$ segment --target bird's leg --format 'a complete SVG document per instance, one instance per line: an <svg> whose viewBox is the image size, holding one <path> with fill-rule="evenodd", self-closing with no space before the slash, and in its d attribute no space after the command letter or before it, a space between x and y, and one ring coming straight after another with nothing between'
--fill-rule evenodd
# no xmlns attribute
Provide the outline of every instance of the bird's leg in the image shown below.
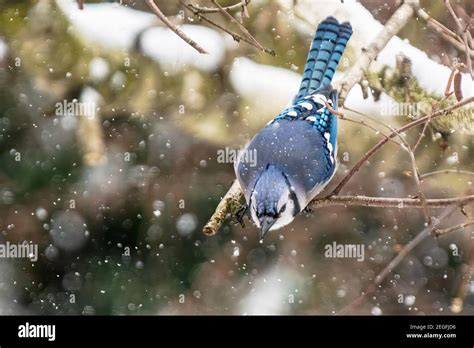
<svg viewBox="0 0 474 348"><path fill-rule="evenodd" d="M244 217L248 211L248 205L244 203L234 215L237 222L244 228L245 226L244 220L243 219Z"/></svg>

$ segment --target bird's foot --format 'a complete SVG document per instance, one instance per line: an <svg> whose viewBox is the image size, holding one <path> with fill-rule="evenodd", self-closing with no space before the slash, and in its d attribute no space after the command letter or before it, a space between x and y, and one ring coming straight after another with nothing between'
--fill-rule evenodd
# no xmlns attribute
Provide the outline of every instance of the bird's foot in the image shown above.
<svg viewBox="0 0 474 348"><path fill-rule="evenodd" d="M244 218L248 210L248 206L247 204L243 204L235 214L235 216L234 216L236 220L243 228L245 227Z"/></svg>

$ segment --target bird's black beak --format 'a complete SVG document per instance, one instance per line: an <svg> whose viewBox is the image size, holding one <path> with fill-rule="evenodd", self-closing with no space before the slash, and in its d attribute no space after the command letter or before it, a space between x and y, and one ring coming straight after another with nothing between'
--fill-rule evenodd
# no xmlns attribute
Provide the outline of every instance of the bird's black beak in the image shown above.
<svg viewBox="0 0 474 348"><path fill-rule="evenodd" d="M260 221L260 240L263 240L267 233L275 222L276 221L274 218L265 216Z"/></svg>

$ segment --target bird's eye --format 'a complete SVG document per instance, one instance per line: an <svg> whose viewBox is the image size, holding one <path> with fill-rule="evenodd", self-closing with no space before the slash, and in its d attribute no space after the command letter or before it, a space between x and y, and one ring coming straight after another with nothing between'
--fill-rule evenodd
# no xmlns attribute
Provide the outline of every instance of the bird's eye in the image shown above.
<svg viewBox="0 0 474 348"><path fill-rule="evenodd" d="M281 207L280 212L280 213L284 212L286 209L286 203Z"/></svg>

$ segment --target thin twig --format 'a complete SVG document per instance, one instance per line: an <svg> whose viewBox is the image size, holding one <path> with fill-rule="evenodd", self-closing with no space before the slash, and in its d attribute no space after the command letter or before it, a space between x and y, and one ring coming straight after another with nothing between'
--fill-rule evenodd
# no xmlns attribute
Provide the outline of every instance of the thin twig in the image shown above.
<svg viewBox="0 0 474 348"><path fill-rule="evenodd" d="M457 27L458 32L461 33L463 30L463 26L457 15L454 10L449 0L444 0L445 4L449 12L454 20Z"/></svg>
<svg viewBox="0 0 474 348"><path fill-rule="evenodd" d="M455 33L432 17L425 11L420 7L416 9L417 15L421 18L426 21L427 25L438 33L441 37L443 39L454 46L457 49L468 54L474 59L474 50L470 49L466 52L466 48L464 43Z"/></svg>
<svg viewBox="0 0 474 348"><path fill-rule="evenodd" d="M198 5L188 4L198 13L216 13L220 12L220 8L216 8L202 7ZM243 7L245 7L249 4L251 0L243 0L238 3L229 6L223 7L224 9L229 11Z"/></svg>
<svg viewBox="0 0 474 348"><path fill-rule="evenodd" d="M192 47L200 53L209 53L204 49L186 34L177 26L170 21L161 11L158 7L153 0L146 0L146 3L159 19L169 28L174 32L182 39Z"/></svg>
<svg viewBox="0 0 474 348"><path fill-rule="evenodd" d="M241 16L241 22L243 25L243 19L246 18L250 18L250 15L248 9L248 3L251 1L249 0L242 3Z"/></svg>
<svg viewBox="0 0 474 348"><path fill-rule="evenodd" d="M400 144L401 148L408 152L412 166L412 169L414 174L413 176L418 189L418 193L423 206L424 213L426 221L431 225L431 217L426 202L426 198L422 189L420 180L420 176L414 153L414 150L410 146L410 145L404 136L399 132L395 129L389 125L382 122L383 121L378 121L379 124L381 124L387 128L393 133L394 133L400 138L404 145Z"/></svg>
<svg viewBox="0 0 474 348"><path fill-rule="evenodd" d="M192 13L200 20L204 21L213 26L227 33L232 36L234 40L238 42L243 41L247 43L256 47L253 42L246 38L238 34L231 31L208 18L195 11L191 5L185 3L184 0L180 0L180 2L186 9Z"/></svg>
<svg viewBox="0 0 474 348"><path fill-rule="evenodd" d="M463 170L453 169L448 169L444 170L440 170L426 173L420 175L420 179L424 179L431 176L441 174L453 174L451 173L461 174L465 175L474 176L474 172L467 171Z"/></svg>
<svg viewBox="0 0 474 348"><path fill-rule="evenodd" d="M422 189L422 187L420 179L420 175L416 162L415 156L413 151L408 144L407 150L409 154L411 160L413 173L413 176L418 189L418 194L423 206L423 211L427 222L430 226L432 221L428 206L426 197Z"/></svg>
<svg viewBox="0 0 474 348"><path fill-rule="evenodd" d="M456 63L454 67L453 67L449 77L445 88L444 96L437 102L432 111L436 111L441 104L453 93L450 91L453 84L453 80L455 76L461 76L460 74L456 75L458 71L458 67L463 64ZM422 140L426 133L426 131L431 121L431 117L430 116L426 122L425 122L421 133L418 139L413 148L414 153L422 141ZM456 90L458 86L454 85L454 90ZM456 100L461 101L462 97Z"/></svg>
<svg viewBox="0 0 474 348"><path fill-rule="evenodd" d="M381 197L359 196L327 196L312 200L308 206L314 209L327 206L359 206L383 208L396 208L400 209L411 208L423 208L423 203L420 198L397 198ZM435 208L440 208L455 204L461 206L463 206L474 202L474 195L465 196L450 198L428 199L425 202L428 207Z"/></svg>
<svg viewBox="0 0 474 348"><path fill-rule="evenodd" d="M330 106L328 102L325 102L325 105L333 115L337 116L340 119L344 121L348 121L354 123L359 124L373 130L378 134L380 133L381 134L389 140L398 145L401 146L402 144L388 137L388 136L378 129L366 123L365 121L361 120L355 120L350 118L345 115L342 111L333 109L331 105ZM361 115L365 116L372 120L374 119L369 116L361 113L351 109L346 109L348 110L358 114ZM388 125L386 125L382 122L376 122L384 126L389 128L392 131Z"/></svg>
<svg viewBox="0 0 474 348"><path fill-rule="evenodd" d="M218 0L211 0L213 4L217 6L221 13L226 17L232 22L238 25L242 32L246 35L248 39L254 43L259 49L267 53L267 49L256 40L250 33L242 23L241 23L237 20L226 10L216 1Z"/></svg>
<svg viewBox="0 0 474 348"><path fill-rule="evenodd" d="M348 121L357 124L359 124L368 128L375 131L377 135L379 133L390 141L399 146L403 145L402 144L391 138L375 127L372 126L368 124L362 120L355 120L345 116L339 118L344 121Z"/></svg>
<svg viewBox="0 0 474 348"><path fill-rule="evenodd" d="M427 127L428 129L429 124L431 121L431 117L429 117L427 121L425 122L422 130L419 136L417 141L413 147L413 151L414 153L420 144L426 133ZM429 116L431 116L431 112L430 114Z"/></svg>
<svg viewBox="0 0 474 348"><path fill-rule="evenodd" d="M250 33L245 27L244 25L237 20L225 9L216 1L218 0L211 0L213 4L214 4L218 7L219 11L233 23L237 24L244 34L256 45L261 49L264 50L264 48Z"/></svg>
<svg viewBox="0 0 474 348"><path fill-rule="evenodd" d="M224 27L207 17L195 10L196 9L192 5L188 4L183 0L179 0L183 6L200 20L204 21L209 24L231 35L234 40L238 42L243 41L261 50L261 47L257 45L251 40L232 31ZM263 51L273 56L276 55L273 49L265 48L264 47Z"/></svg>
<svg viewBox="0 0 474 348"><path fill-rule="evenodd" d="M445 0L445 4L454 20L456 24L457 28L458 35L462 38L462 40L464 43L466 55L466 62L467 68L471 76L471 78L474 78L474 75L472 66L471 55L469 54L470 50L469 45L468 31L469 25L464 28L462 24L454 10L449 0Z"/></svg>
<svg viewBox="0 0 474 348"><path fill-rule="evenodd" d="M474 221L469 221L462 223L448 228L439 230L440 229L435 229L433 232L434 236L437 237L448 234L455 231L462 229L463 229L466 227L474 225Z"/></svg>
<svg viewBox="0 0 474 348"><path fill-rule="evenodd" d="M474 74L472 64L471 54L466 54L466 62L467 68L472 78L474 79ZM463 34L463 39L466 50L469 50L468 39L468 33L466 30Z"/></svg>
<svg viewBox="0 0 474 348"><path fill-rule="evenodd" d="M344 314L350 311L360 304L369 294L373 293L384 280L416 246L427 237L448 217L453 213L456 208L454 207L450 209L447 209L440 215L438 220L432 225L427 227L408 243L403 248L397 256L391 260L387 266L375 277L373 281L362 294L348 305L338 312L338 314Z"/></svg>
<svg viewBox="0 0 474 348"><path fill-rule="evenodd" d="M420 118L409 123L399 128L388 137L392 138L395 137L397 134L405 131L415 127L426 122L429 118L433 119L438 117L449 113L474 101L474 97L470 97L449 107L435 112L427 116ZM331 193L331 195L337 195L354 174L357 173L364 163L374 154L389 141L386 138L382 139L368 151L352 168L345 176L341 181Z"/></svg>
<svg viewBox="0 0 474 348"><path fill-rule="evenodd" d="M399 144L401 148L407 151L409 155L412 166L412 169L414 173L414 179L418 189L418 193L421 200L423 204L424 212L426 220L430 225L431 221L431 217L428 208L426 204L426 198L422 189L419 172L414 154L414 150L411 149L410 145L403 135L402 135L390 126L386 124L379 120L378 123L389 129L392 133L396 133L403 143L404 144ZM388 140L392 138L387 137L384 133L384 135ZM367 115L364 116L368 117L373 119ZM359 113L363 115L365 114Z"/></svg>
<svg viewBox="0 0 474 348"><path fill-rule="evenodd" d="M362 54L358 56L357 62L353 65L343 78L334 84L336 89L340 89L339 98L344 101L347 95L354 85L361 81L371 62L375 60L380 51L385 47L389 40L399 32L407 23L414 14L414 8L419 7L419 1L415 0L407 0L397 9L384 26L384 27L369 46Z"/></svg>

